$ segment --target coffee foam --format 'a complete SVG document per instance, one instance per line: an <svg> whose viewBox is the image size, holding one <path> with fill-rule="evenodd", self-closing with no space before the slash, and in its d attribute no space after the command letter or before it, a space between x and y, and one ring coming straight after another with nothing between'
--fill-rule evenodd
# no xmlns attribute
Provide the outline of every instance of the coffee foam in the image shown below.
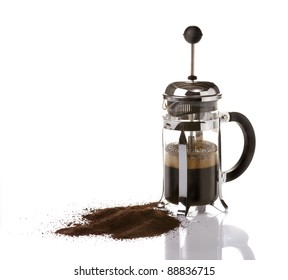
<svg viewBox="0 0 288 280"><path fill-rule="evenodd" d="M188 169L194 169L207 168L212 167L218 164L218 153L217 146L213 143L203 140L197 140L191 149L187 148L187 153ZM179 151L178 153L179 148L178 143L169 143L165 149L165 165L169 167L179 168Z"/></svg>

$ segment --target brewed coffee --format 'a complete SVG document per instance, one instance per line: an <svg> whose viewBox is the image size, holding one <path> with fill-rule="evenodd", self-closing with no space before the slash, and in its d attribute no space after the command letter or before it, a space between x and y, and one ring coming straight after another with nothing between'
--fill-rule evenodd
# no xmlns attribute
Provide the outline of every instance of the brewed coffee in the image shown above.
<svg viewBox="0 0 288 280"><path fill-rule="evenodd" d="M188 161L187 178L187 198L189 201L189 205L194 206L210 204L216 200L217 196L218 168L218 157L217 146L210 142L202 140L198 140L191 149L188 149L187 154ZM164 180L165 198L171 203L178 204L179 200L185 204L186 202L184 198L179 197L179 168L178 143L171 143L166 146L165 153L165 173Z"/></svg>

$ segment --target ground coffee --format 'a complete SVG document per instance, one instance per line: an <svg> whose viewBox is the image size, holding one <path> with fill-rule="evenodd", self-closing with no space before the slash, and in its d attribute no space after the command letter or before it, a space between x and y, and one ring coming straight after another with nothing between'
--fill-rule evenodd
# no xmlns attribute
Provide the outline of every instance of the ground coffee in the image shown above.
<svg viewBox="0 0 288 280"><path fill-rule="evenodd" d="M169 212L165 210L161 210L157 208L157 202L152 203L141 205L135 205L124 207L116 207L92 210L87 214L81 215L82 223L70 223L67 227L57 230L56 233L71 236L98 235L108 235L115 239L131 239L145 237L154 237L168 232L180 226L180 221L176 218L171 216Z"/></svg>

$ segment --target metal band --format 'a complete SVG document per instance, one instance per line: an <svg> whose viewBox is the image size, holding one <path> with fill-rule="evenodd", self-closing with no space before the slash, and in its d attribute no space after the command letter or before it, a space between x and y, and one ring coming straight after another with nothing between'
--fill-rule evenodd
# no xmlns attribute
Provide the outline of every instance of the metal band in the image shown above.
<svg viewBox="0 0 288 280"><path fill-rule="evenodd" d="M187 157L187 140L184 132L182 130L179 140L179 198L187 198L187 170L188 166Z"/></svg>
<svg viewBox="0 0 288 280"><path fill-rule="evenodd" d="M184 129L184 131L200 131L211 130L219 128L219 119L217 119L206 121L195 121L189 122L177 121L173 120L173 121L164 119L163 127L166 129L171 130L180 130Z"/></svg>

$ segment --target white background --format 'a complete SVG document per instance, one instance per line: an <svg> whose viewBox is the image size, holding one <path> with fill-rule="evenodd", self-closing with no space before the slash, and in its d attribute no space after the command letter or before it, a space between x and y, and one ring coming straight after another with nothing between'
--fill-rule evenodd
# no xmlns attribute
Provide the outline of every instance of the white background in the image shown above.
<svg viewBox="0 0 288 280"><path fill-rule="evenodd" d="M257 139L256 154L248 170L238 179L224 186L224 197L231 208L226 221L249 234L249 243L257 260L246 271L256 276L277 273L283 268L283 257L287 252L286 207L287 195L285 159L288 155L286 145L286 87L288 55L286 1L270 1L134 1L130 0L84 1L0 1L0 247L0 272L8 279L44 279L61 274L62 279L71 279L73 268L82 265L96 265L99 261L109 262L109 253L114 256L111 266L119 265L123 260L160 263L163 259L163 240L119 242L101 240L56 238L46 233L58 227L60 220L85 207L158 200L162 190L162 148L161 140L162 118L162 94L169 83L186 79L190 70L190 47L183 38L183 30L190 25L198 25L204 33L201 42L196 45L195 72L199 79L216 83L224 96L219 105L221 111L239 111L246 115L253 124ZM224 166L228 168L235 163L241 152L242 138L240 130L235 124L223 125L223 150ZM237 267L221 263L221 275L244 267L242 263ZM225 254L233 260L234 253L228 249Z"/></svg>

